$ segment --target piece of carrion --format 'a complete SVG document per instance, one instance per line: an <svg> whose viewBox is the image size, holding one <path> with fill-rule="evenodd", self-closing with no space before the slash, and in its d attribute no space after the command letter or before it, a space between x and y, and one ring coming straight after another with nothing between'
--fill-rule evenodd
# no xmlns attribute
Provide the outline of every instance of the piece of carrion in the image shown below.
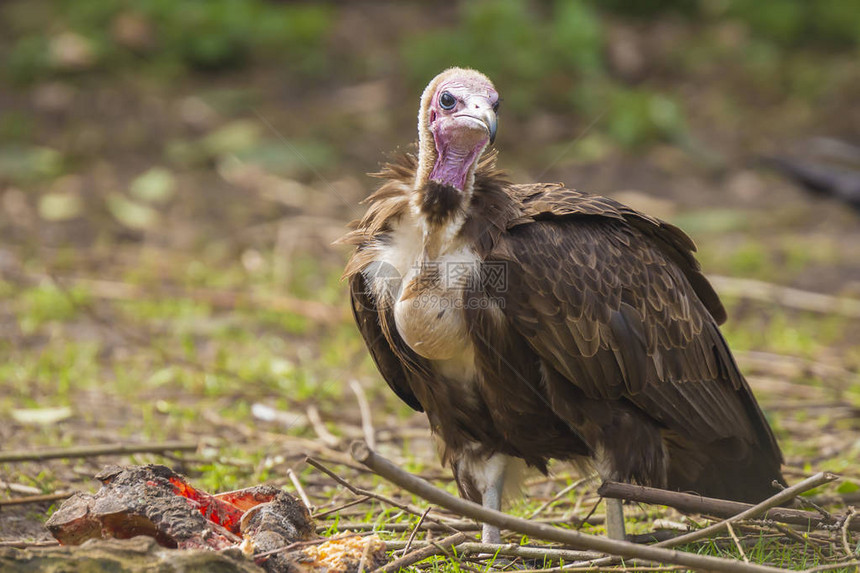
<svg viewBox="0 0 860 573"><path fill-rule="evenodd" d="M316 535L314 524L305 505L285 491L265 485L214 495L192 487L184 477L161 465L124 467L108 467L96 476L103 486L94 494L78 493L64 502L46 523L50 532L62 545L78 545L89 539L109 538L126 539L141 535L151 537L166 548L219 550L239 548L265 570L274 572L319 573L357 571L360 558L365 554L365 570L374 569L386 561L384 543L374 536L324 539Z"/></svg>

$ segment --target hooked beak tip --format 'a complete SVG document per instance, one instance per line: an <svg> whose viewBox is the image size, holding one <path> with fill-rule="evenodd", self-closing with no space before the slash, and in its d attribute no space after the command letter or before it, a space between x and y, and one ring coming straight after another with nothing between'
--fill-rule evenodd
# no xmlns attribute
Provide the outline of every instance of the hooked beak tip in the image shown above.
<svg viewBox="0 0 860 573"><path fill-rule="evenodd" d="M495 141L497 130L497 118L495 112L487 110L489 111L483 114L482 115L481 120L485 125L487 129L489 136L489 144L492 145Z"/></svg>

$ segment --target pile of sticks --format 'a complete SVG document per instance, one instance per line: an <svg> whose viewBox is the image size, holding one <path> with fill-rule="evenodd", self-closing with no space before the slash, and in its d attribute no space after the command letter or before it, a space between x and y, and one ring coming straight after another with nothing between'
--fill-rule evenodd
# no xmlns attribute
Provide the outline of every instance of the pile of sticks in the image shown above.
<svg viewBox="0 0 860 573"><path fill-rule="evenodd" d="M737 560L677 551L669 548L695 542L727 531L737 541L733 526L745 520L757 519L802 526L808 529L824 528L841 530L848 556L852 554L848 540L850 531L860 531L860 523L853 521L851 510L842 516L834 516L824 511L812 512L777 507L791 501L802 493L837 479L833 474L819 473L783 490L755 506L612 482L604 484L599 493L603 496L673 506L682 511L697 512L726 517L712 525L650 545L643 545L586 534L508 515L456 497L405 471L369 448L365 442L355 442L350 449L353 459L381 477L419 497L459 515L538 539L559 543L571 548L528 547L512 544L493 545L473 542L465 532L459 531L434 543L406 542L414 549L380 569L381 573L393 572L438 554L486 554L562 560L568 564L557 571L589 571L608 570L635 571L664 571L678 568L733 573L776 572L784 569ZM352 486L311 459L309 463L324 471L358 495L377 498L404 508L398 502ZM807 570L808 573L860 566L860 560L850 559ZM425 510L421 520L429 519ZM802 539L801 533L792 532Z"/></svg>
<svg viewBox="0 0 860 573"><path fill-rule="evenodd" d="M856 546L860 523L851 507L842 514L832 514L810 502L805 502L813 511L784 507L803 493L836 480L837 476L827 473L818 473L784 489L762 503L752 505L614 482L605 482L597 492L602 498L615 498L637 503L672 507L683 513L709 516L714 521L711 525L673 536L650 545L613 540L558 526L559 520L533 519L548 503L532 514L532 519L524 519L488 509L445 492L423 478L409 473L374 451L365 440L352 443L349 456L318 444L316 450L331 462L374 474L453 515L443 516L429 508L407 503L355 485L324 465L321 460L309 457L306 462L353 494L355 498L338 507L315 513L313 518L321 520L334 514L339 514L338 529L358 531L377 528L373 523L344 521L345 509L373 500L420 517L417 523L385 523L384 530L411 532L407 540L387 541L387 549L398 552L398 557L373 573L390 573L440 555L458 561L462 570L480 572L487 563L499 566L498 558L520 558L530 563L563 565L539 570L545 572L607 571L644 572L652 571L697 570L742 573L786 571L779 568L750 562L736 533L742 529L776 534L804 545L824 540L839 551L831 552L828 564L805 570L809 573L860 568ZM192 451L197 448L196 442L166 442L161 444L92 446L68 449L0 453L0 462L39 460L147 452ZM491 544L477 542L473 533L480 529L476 522L493 524L505 530L556 544L526 545L515 543ZM736 547L742 559L723 558L675 550L671 548L717 538L723 536ZM23 496L0 501L0 506L63 499L72 493L63 491L47 495L34 495L35 491L22 491ZM297 475L291 468L286 475L307 506L313 506ZM600 517L568 519L566 524L600 523ZM441 533L445 537L422 540L416 538L419 531ZM43 547L50 543L23 543L29 547ZM17 546L22 544L7 542L0 546Z"/></svg>

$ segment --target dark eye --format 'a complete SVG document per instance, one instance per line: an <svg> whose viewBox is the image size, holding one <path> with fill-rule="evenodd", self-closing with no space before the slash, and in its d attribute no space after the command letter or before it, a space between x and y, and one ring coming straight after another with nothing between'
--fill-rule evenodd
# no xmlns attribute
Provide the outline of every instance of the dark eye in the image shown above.
<svg viewBox="0 0 860 573"><path fill-rule="evenodd" d="M493 105L493 107L492 108L495 113L498 113L500 104L500 101L496 101Z"/></svg>
<svg viewBox="0 0 860 573"><path fill-rule="evenodd" d="M446 91L441 94L439 100L440 106L445 110L450 110L454 108L456 104L456 100L453 95Z"/></svg>

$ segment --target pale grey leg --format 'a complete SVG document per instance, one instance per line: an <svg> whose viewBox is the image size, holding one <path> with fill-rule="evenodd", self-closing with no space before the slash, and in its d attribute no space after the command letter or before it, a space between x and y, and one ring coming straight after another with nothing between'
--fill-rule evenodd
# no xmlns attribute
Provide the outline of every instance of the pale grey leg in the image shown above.
<svg viewBox="0 0 860 573"><path fill-rule="evenodd" d="M494 479L482 493L482 505L487 508L500 511L501 507L502 492L504 483L504 474L503 472ZM483 524L481 541L485 543L492 543L496 544L501 543L501 536L499 527L487 524Z"/></svg>
<svg viewBox="0 0 860 573"><path fill-rule="evenodd" d="M509 462L509 457L502 454L495 454L473 466L473 478L477 483L482 496L482 504L485 508L501 511L501 506L506 474ZM483 523L482 532L482 541L486 543L501 543L501 535L498 527Z"/></svg>
<svg viewBox="0 0 860 573"><path fill-rule="evenodd" d="M606 513L605 520L607 535L610 539L621 540L626 540L626 534L624 516L622 501L619 499L607 499L604 500Z"/></svg>
<svg viewBox="0 0 860 573"><path fill-rule="evenodd" d="M519 477L524 465L521 461L500 453L493 454L488 457L479 453L480 447L476 444L474 448L464 448L454 466L455 474L463 489L474 491L480 495L480 503L486 508L501 512L503 490L506 485L513 486ZM487 524L482 524L482 542L496 544L501 542L501 534L498 527Z"/></svg>

